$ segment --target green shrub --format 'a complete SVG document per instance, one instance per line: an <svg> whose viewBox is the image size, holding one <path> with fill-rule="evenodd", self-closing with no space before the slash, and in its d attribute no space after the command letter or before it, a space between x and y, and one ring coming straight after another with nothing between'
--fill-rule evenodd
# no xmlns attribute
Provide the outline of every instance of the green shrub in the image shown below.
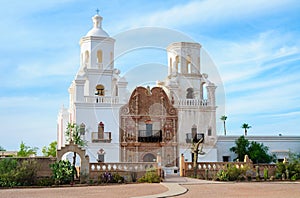
<svg viewBox="0 0 300 198"><path fill-rule="evenodd" d="M268 176L268 168L265 168L264 171L264 178L265 182L269 177Z"/></svg>
<svg viewBox="0 0 300 198"><path fill-rule="evenodd" d="M281 162L277 163L276 170L276 178L278 179L282 178L280 176L284 174L285 174L286 178L286 179L290 179L294 181L300 179L300 161L298 160L294 160L288 163L283 163Z"/></svg>
<svg viewBox="0 0 300 198"><path fill-rule="evenodd" d="M229 181L229 179L228 172L225 170L221 170L217 173L216 177L218 178L215 180L224 181Z"/></svg>
<svg viewBox="0 0 300 198"><path fill-rule="evenodd" d="M113 175L113 183L124 183L124 177L123 177L117 173L116 173L114 174Z"/></svg>
<svg viewBox="0 0 300 198"><path fill-rule="evenodd" d="M8 159L4 159L0 160L0 186L3 187L24 186L28 186L36 184L36 180L37 164L35 161L29 160L24 160L18 163L16 159L6 158Z"/></svg>
<svg viewBox="0 0 300 198"><path fill-rule="evenodd" d="M12 187L17 185L17 183L15 180L15 171L18 165L16 160L14 159L7 158L0 160L0 186L3 187Z"/></svg>
<svg viewBox="0 0 300 198"><path fill-rule="evenodd" d="M73 167L69 161L65 160L61 160L57 162L54 162L56 163L50 165L50 167L52 171L52 176L55 184L59 185L62 184L69 184L74 176Z"/></svg>
<svg viewBox="0 0 300 198"><path fill-rule="evenodd" d="M17 167L15 175L15 179L18 185L21 186L30 186L36 184L36 180L37 174L36 176L37 170L37 162L35 161L29 160L25 160L21 162Z"/></svg>
<svg viewBox="0 0 300 198"><path fill-rule="evenodd" d="M54 183L53 178L49 177L45 177L41 178L38 178L36 184L39 186L52 186Z"/></svg>
<svg viewBox="0 0 300 198"><path fill-rule="evenodd" d="M157 175L157 170L155 169L148 169L145 174L145 175L138 179L138 183L139 182L143 183L141 182L154 183L158 183L160 182L160 178L158 174Z"/></svg>
<svg viewBox="0 0 300 198"><path fill-rule="evenodd" d="M249 167L246 166L242 168L238 168L233 164L229 164L224 170L220 170L217 174L216 176L216 180L225 181L234 181L238 180L243 181L247 179L247 175L246 173L250 170Z"/></svg>

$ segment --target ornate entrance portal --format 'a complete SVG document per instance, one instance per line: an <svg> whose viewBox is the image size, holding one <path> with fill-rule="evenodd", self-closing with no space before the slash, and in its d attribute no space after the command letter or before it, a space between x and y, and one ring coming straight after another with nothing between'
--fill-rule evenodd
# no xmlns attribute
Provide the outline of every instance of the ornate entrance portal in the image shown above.
<svg viewBox="0 0 300 198"><path fill-rule="evenodd" d="M137 87L132 93L129 102L120 109L120 137L121 159L122 162L152 162L156 161L155 153L160 153L162 166L167 166L171 167L178 166L178 162L177 158L178 154L177 133L177 124L178 116L177 111L172 104L162 87L155 87L150 90L150 87Z"/></svg>

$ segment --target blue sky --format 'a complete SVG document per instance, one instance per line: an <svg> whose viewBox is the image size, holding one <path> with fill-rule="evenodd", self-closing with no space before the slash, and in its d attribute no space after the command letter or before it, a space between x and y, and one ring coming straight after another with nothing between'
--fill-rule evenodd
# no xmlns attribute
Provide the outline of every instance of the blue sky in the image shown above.
<svg viewBox="0 0 300 198"><path fill-rule="evenodd" d="M8 150L17 150L22 140L28 145L41 148L56 139L56 120L58 111L62 104L68 105L68 88L79 67L79 39L86 34L92 25L91 18L98 7L103 18L103 28L112 36L134 28L147 27L155 27L166 28L183 33L202 45L214 62L218 70L224 86L226 97L225 113L228 117L227 124L228 135L241 135L243 131L240 127L245 122L252 126L248 135L299 135L300 107L300 11L300 3L296 0L275 0L271 2L266 0L238 1L232 0L223 1L219 0L187 1L170 0L164 1L103 1L65 0L40 1L36 0L27 1L1 0L0 15L0 69L0 110L1 134L0 145ZM125 56L117 61L115 66L123 71L137 64L145 66L150 62L166 65L166 58L156 51L152 49L151 56L146 56L147 53L139 52L139 59L135 59L134 53ZM223 133L220 126L218 132Z"/></svg>

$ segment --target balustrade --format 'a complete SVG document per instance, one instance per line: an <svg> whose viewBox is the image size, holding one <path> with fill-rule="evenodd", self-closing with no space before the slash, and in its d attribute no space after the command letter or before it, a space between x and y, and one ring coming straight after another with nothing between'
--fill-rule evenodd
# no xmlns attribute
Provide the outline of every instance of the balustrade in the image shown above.
<svg viewBox="0 0 300 198"><path fill-rule="evenodd" d="M115 97L103 96L85 96L85 102L88 103L100 103L115 104L119 103L119 97Z"/></svg>
<svg viewBox="0 0 300 198"><path fill-rule="evenodd" d="M140 163L123 162L125 163L119 162L113 163L113 162L111 163L91 163L89 164L89 168L90 172L103 172L107 171L110 172L127 171L140 172L145 171L150 168L156 168L158 167L157 163L139 162Z"/></svg>
<svg viewBox="0 0 300 198"><path fill-rule="evenodd" d="M205 99L202 100L198 99L179 99L177 103L178 106L210 106L209 100Z"/></svg>

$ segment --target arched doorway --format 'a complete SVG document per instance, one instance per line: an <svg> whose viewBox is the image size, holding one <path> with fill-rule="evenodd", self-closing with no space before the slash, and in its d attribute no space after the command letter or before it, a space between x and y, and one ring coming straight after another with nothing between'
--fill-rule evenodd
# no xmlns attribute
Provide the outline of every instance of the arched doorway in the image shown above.
<svg viewBox="0 0 300 198"><path fill-rule="evenodd" d="M65 152L67 153L63 154L61 159L64 160L66 160L69 161L72 165L74 162L75 159L75 167L76 173L75 177L77 180L80 176L81 164L81 158L79 154L75 152L76 153L69 151L71 152ZM76 154L75 158L74 159L74 154Z"/></svg>
<svg viewBox="0 0 300 198"><path fill-rule="evenodd" d="M65 145L65 147L60 148L62 149L57 150L57 159L58 161L62 159L64 155L64 154L69 153L69 152L78 154L77 157L80 158L80 172L84 173L85 174L89 174L89 156L85 154L85 149L78 147L78 145L77 145L72 142L70 142L70 144Z"/></svg>
<svg viewBox="0 0 300 198"><path fill-rule="evenodd" d="M148 154L144 155L143 160L143 162L156 162L156 158L155 155L154 155L151 153L146 153Z"/></svg>

